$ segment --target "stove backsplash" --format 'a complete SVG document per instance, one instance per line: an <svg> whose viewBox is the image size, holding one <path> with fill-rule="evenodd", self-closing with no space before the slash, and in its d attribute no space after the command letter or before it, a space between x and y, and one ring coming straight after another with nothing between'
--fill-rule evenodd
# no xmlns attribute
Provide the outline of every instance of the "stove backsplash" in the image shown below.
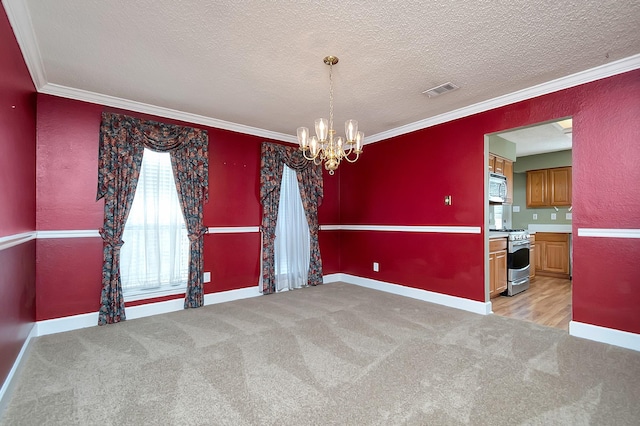
<svg viewBox="0 0 640 426"><path fill-rule="evenodd" d="M512 228L512 206L509 204L489 204L489 229L508 229Z"/></svg>

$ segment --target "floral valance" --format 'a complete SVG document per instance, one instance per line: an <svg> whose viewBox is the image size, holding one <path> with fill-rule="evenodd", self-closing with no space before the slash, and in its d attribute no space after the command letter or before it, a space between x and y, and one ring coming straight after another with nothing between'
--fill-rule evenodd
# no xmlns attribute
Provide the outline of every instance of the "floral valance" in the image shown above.
<svg viewBox="0 0 640 426"><path fill-rule="evenodd" d="M97 200L104 197L117 176L123 156L132 156L146 147L155 151L163 152L172 151L174 155L187 162L190 173L200 187L205 201L208 201L208 131L185 126L181 126L140 119L120 114L104 112L102 116L100 135ZM120 143L110 143L115 140L128 142L124 145Z"/></svg>

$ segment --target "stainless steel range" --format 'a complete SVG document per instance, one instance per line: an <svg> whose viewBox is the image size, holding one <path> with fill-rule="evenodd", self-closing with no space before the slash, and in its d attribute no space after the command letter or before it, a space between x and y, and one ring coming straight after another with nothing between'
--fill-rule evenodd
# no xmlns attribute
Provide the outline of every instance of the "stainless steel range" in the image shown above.
<svg viewBox="0 0 640 426"><path fill-rule="evenodd" d="M507 290L502 294L512 296L528 289L530 282L529 278L530 264L530 235L525 229L505 229L497 231L508 232L507 257Z"/></svg>
<svg viewBox="0 0 640 426"><path fill-rule="evenodd" d="M530 236L528 232L522 228L518 230L508 230L509 234L508 238L507 253L507 295L512 296L528 289L530 284L529 276L530 268Z"/></svg>

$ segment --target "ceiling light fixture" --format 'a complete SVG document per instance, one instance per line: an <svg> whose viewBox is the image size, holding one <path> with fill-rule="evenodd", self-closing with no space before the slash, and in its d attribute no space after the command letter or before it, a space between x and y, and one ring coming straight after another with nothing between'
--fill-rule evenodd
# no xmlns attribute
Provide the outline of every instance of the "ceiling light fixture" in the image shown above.
<svg viewBox="0 0 640 426"><path fill-rule="evenodd" d="M354 163L362 152L364 137L364 133L358 130L358 122L355 120L347 120L345 123L345 139L341 136L335 137L335 131L333 128L333 93L332 70L333 65L338 64L338 58L334 56L326 56L323 62L329 66L330 93L329 100L329 120L321 118L315 120L315 129L316 135L309 137L309 129L306 127L298 127L297 134L300 149L307 160L314 161L314 164L319 165L324 161L325 168L332 176L339 165L341 160L345 159L349 162ZM350 157L351 153L355 153L355 157Z"/></svg>

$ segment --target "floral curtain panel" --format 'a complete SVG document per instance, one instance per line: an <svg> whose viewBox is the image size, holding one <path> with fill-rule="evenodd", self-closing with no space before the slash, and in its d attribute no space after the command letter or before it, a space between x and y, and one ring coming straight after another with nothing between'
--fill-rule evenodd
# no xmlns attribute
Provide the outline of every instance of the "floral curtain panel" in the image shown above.
<svg viewBox="0 0 640 426"><path fill-rule="evenodd" d="M204 130L149 121L112 113L103 113L100 134L97 201L104 198L104 223L99 232L104 241L101 304L98 325L115 323L125 319L120 272L120 249L123 245L122 236L138 182L144 147L161 152L170 152L175 181L190 241L189 275L185 300L185 308L203 306L203 237L206 232L203 222L203 206L208 200L208 133Z"/></svg>
<svg viewBox="0 0 640 426"><path fill-rule="evenodd" d="M263 213L261 229L263 238L262 247L262 288L263 294L275 293L275 271L274 244L280 194L280 188L284 164L296 171L301 197L310 231L311 255L308 277L308 285L315 285L322 284L322 263L320 253L318 237L319 226L317 213L323 197L323 185L322 168L305 159L298 148L283 145L264 142L261 151L260 200L263 207Z"/></svg>

